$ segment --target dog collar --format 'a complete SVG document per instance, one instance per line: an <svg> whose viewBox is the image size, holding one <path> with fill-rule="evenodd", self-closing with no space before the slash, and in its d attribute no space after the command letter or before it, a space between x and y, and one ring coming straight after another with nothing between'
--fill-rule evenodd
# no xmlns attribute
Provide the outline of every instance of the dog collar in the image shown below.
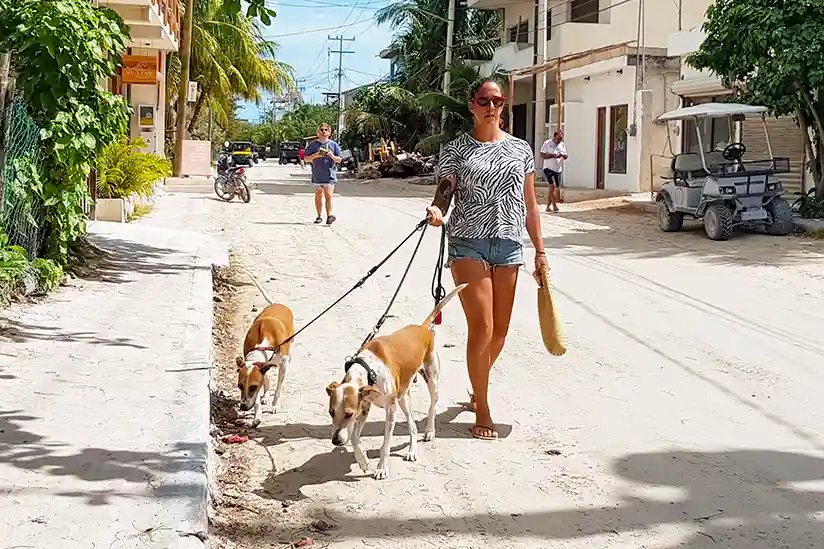
<svg viewBox="0 0 824 549"><path fill-rule="evenodd" d="M377 382L377 374L368 364L362 357L355 357L346 360L344 368L345 368L345 373L348 373L352 365L357 364L361 366L366 370L367 374L367 382L369 386L375 386Z"/></svg>

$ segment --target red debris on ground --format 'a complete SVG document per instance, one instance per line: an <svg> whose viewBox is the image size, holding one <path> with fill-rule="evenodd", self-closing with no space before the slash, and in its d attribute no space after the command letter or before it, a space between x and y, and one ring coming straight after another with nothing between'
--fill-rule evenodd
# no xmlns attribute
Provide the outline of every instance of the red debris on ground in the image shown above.
<svg viewBox="0 0 824 549"><path fill-rule="evenodd" d="M247 442L250 439L244 435L231 434L231 435L224 436L221 440L225 443L232 444L239 444Z"/></svg>

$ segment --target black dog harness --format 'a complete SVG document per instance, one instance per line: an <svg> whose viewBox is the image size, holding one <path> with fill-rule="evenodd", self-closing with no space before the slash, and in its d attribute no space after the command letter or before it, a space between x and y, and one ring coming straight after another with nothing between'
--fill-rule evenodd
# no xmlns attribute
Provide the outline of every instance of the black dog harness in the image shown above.
<svg viewBox="0 0 824 549"><path fill-rule="evenodd" d="M377 374L361 356L355 356L357 357L350 358L346 360L344 368L347 375L352 365L356 364L364 368L367 373L367 382L369 386L375 386L377 382Z"/></svg>

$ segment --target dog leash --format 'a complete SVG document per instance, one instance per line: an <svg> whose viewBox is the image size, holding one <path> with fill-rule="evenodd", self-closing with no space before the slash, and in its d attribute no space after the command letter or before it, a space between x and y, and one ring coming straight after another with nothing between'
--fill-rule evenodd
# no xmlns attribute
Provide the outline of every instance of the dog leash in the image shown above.
<svg viewBox="0 0 824 549"><path fill-rule="evenodd" d="M436 306L445 298L446 292L442 282L442 278L444 266L444 259L446 243L446 228L445 224L441 226L441 233L438 257L433 276L432 287L432 294ZM442 324L442 312L439 312L433 321L436 326Z"/></svg>
<svg viewBox="0 0 824 549"><path fill-rule="evenodd" d="M367 381L368 385L373 386L377 383L377 374L365 360L358 355L370 341L374 339L382 326L387 319L390 311L404 283L410 269L418 252L425 235L428 224L428 219L424 219L421 234L404 272L393 295L392 296L383 314L379 319L372 330L366 337L355 354L346 358L344 365L344 370L347 374L351 367L356 364L360 365L367 373Z"/></svg>
<svg viewBox="0 0 824 549"><path fill-rule="evenodd" d="M379 321L375 328L371 337L373 338L388 315L389 309L393 303L408 272L412 262L419 248L428 223L428 217L416 224L413 230L390 253L374 266L349 290L300 329L287 339L275 346L260 347L256 347L252 350L263 351L276 351L285 344L291 341L361 286L371 277L408 241L419 231L421 231L421 236L409 263L398 287L386 311ZM362 344L365 345L372 338L369 338Z"/></svg>
<svg viewBox="0 0 824 549"><path fill-rule="evenodd" d="M426 228L428 225L428 219L424 219L421 223L423 224L421 234L404 272L393 295L392 296L383 314L379 319L371 332L367 335L355 356L362 350L364 346L372 340L377 334L384 323L387 319L390 311L404 283L410 269L418 252L426 232Z"/></svg>

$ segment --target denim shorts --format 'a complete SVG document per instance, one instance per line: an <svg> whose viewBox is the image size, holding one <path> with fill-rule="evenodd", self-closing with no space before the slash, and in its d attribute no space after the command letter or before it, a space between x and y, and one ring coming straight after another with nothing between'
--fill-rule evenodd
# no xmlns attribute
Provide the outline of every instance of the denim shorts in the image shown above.
<svg viewBox="0 0 824 549"><path fill-rule="evenodd" d="M550 185L554 185L557 187L561 187L561 172L557 172L548 168L544 168L543 171L546 180Z"/></svg>
<svg viewBox="0 0 824 549"><path fill-rule="evenodd" d="M498 238L462 238L450 237L448 243L448 251L446 267L450 267L453 261L457 259L472 259L482 261L491 267L520 266L524 264L522 243L516 241Z"/></svg>

